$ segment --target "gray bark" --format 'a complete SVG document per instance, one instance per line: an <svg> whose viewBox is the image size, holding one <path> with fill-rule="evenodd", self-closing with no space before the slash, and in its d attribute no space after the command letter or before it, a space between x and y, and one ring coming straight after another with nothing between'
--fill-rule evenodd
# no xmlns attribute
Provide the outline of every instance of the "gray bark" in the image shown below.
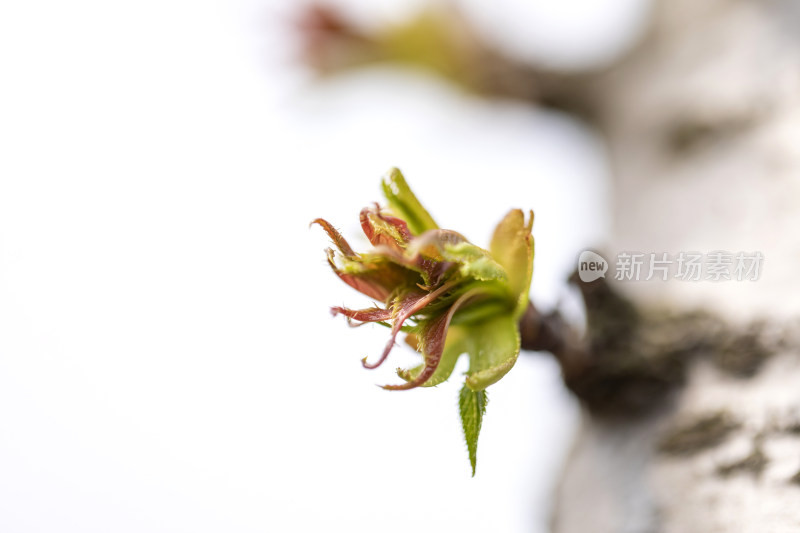
<svg viewBox="0 0 800 533"><path fill-rule="evenodd" d="M797 417L800 409L800 366L793 318L800 314L799 240L794 232L800 225L800 44L798 5L790 1L674 0L659 3L653 26L642 44L613 69L592 78L583 96L605 135L615 171L614 230L607 248L611 252L761 251L765 257L763 274L757 282L689 283L678 281L622 284L621 290L641 307L668 306L673 309L706 308L736 325L763 318L774 329L776 352L752 375L737 375L713 363L714 355L688 362L686 382L664 406L645 418L609 419L586 412L557 491L553 525L556 532L620 532L797 531L800 527L800 434Z"/></svg>

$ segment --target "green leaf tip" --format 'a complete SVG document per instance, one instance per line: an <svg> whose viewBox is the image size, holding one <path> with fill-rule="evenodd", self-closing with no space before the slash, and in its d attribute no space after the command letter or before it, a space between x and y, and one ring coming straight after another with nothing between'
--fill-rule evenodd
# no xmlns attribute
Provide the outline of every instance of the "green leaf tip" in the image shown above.
<svg viewBox="0 0 800 533"><path fill-rule="evenodd" d="M529 211L527 222L524 212L519 209L512 209L497 226L491 241L490 250L492 256L505 270L508 276L510 294L518 301L514 313L515 318L519 319L527 308L529 291L533 272L534 246L533 238L531 233L533 221L533 212Z"/></svg>
<svg viewBox="0 0 800 533"><path fill-rule="evenodd" d="M438 225L412 192L400 170L396 168L391 168L384 177L382 181L382 191L395 215L406 221L411 232L418 236L427 230L438 229Z"/></svg>
<svg viewBox="0 0 800 533"><path fill-rule="evenodd" d="M486 390L474 391L465 385L460 391L459 400L459 406L463 431L467 445L472 472L474 478L476 470L477 448L479 434L481 429L482 421L488 401Z"/></svg>

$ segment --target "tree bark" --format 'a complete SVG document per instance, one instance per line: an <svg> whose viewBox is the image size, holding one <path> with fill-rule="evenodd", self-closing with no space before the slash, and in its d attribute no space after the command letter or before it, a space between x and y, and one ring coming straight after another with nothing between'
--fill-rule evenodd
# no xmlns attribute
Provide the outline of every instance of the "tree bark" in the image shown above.
<svg viewBox="0 0 800 533"><path fill-rule="evenodd" d="M636 330L671 339L664 346L709 332L696 348L680 355L679 369L674 368L668 392L645 416L606 416L578 393L586 407L580 430L557 490L553 530L559 533L588 532L798 531L800 524L800 367L797 338L800 288L796 271L800 242L792 230L800 226L800 41L797 4L788 1L674 0L659 2L652 27L643 44L612 69L593 78L583 99L605 137L614 170L614 227L608 251L670 252L727 250L763 252L764 273L757 282L684 282L620 283L617 289L639 309L668 308L673 316L682 316L671 331L653 310ZM641 360L659 352L648 345L634 345L632 354ZM693 319L691 309L707 310ZM592 370L596 378L611 370ZM630 347L612 349L618 356ZM570 387L570 372L564 371L565 381Z"/></svg>

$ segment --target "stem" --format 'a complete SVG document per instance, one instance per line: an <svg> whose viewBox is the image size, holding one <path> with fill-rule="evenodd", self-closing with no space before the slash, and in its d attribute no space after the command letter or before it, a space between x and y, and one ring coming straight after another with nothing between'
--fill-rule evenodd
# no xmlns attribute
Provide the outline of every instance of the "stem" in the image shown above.
<svg viewBox="0 0 800 533"><path fill-rule="evenodd" d="M586 335L580 336L557 311L543 314L531 302L519 323L522 350L551 352L560 365L564 383L595 416L633 416L646 414L662 406L685 381L688 365L694 358L705 357L724 372L740 377L753 376L765 361L786 342L785 334L773 332L770 325L756 322L747 326L731 324L718 315L700 311L671 311L647 309L637 306L614 289L611 283L602 278L590 283L579 282L574 275L569 279L581 290L587 318Z"/></svg>
<svg viewBox="0 0 800 533"><path fill-rule="evenodd" d="M521 349L531 351L542 351L551 353L559 363L564 374L565 381L584 371L589 359L589 346L565 320L557 310L544 314L537 309L532 302L529 302L528 307L519 323L521 339Z"/></svg>

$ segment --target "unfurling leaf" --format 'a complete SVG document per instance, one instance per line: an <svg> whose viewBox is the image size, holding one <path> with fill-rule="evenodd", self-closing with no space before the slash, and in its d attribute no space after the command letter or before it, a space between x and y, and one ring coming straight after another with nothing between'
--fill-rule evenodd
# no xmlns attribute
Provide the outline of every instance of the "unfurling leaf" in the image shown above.
<svg viewBox="0 0 800 533"><path fill-rule="evenodd" d="M514 209L508 213L496 228L490 244L490 251L495 260L504 268L508 276L510 293L517 296L517 303L514 314L515 318L520 318L527 307L528 301L528 294L533 271L533 258L534 252L531 232L533 220L533 211L530 212L528 222L525 222L525 216L521 209Z"/></svg>
<svg viewBox="0 0 800 533"><path fill-rule="evenodd" d="M472 342L468 349L470 356L470 365L466 381L466 386L475 391L482 390L498 381L515 365L520 349L520 336L516 320L510 314L502 314L475 325L471 328Z"/></svg>
<svg viewBox="0 0 800 533"><path fill-rule="evenodd" d="M389 206L396 215L406 221L411 231L417 235L429 230L438 229L438 226L431 216L418 200L409 187L399 169L393 167L383 179L382 186L384 195L387 199Z"/></svg>
<svg viewBox="0 0 800 533"><path fill-rule="evenodd" d="M481 429L482 420L488 401L486 390L474 391L470 389L465 385L460 391L459 404L462 426L468 450L470 463L472 468L472 476L474 477L476 469L477 447L479 434Z"/></svg>

